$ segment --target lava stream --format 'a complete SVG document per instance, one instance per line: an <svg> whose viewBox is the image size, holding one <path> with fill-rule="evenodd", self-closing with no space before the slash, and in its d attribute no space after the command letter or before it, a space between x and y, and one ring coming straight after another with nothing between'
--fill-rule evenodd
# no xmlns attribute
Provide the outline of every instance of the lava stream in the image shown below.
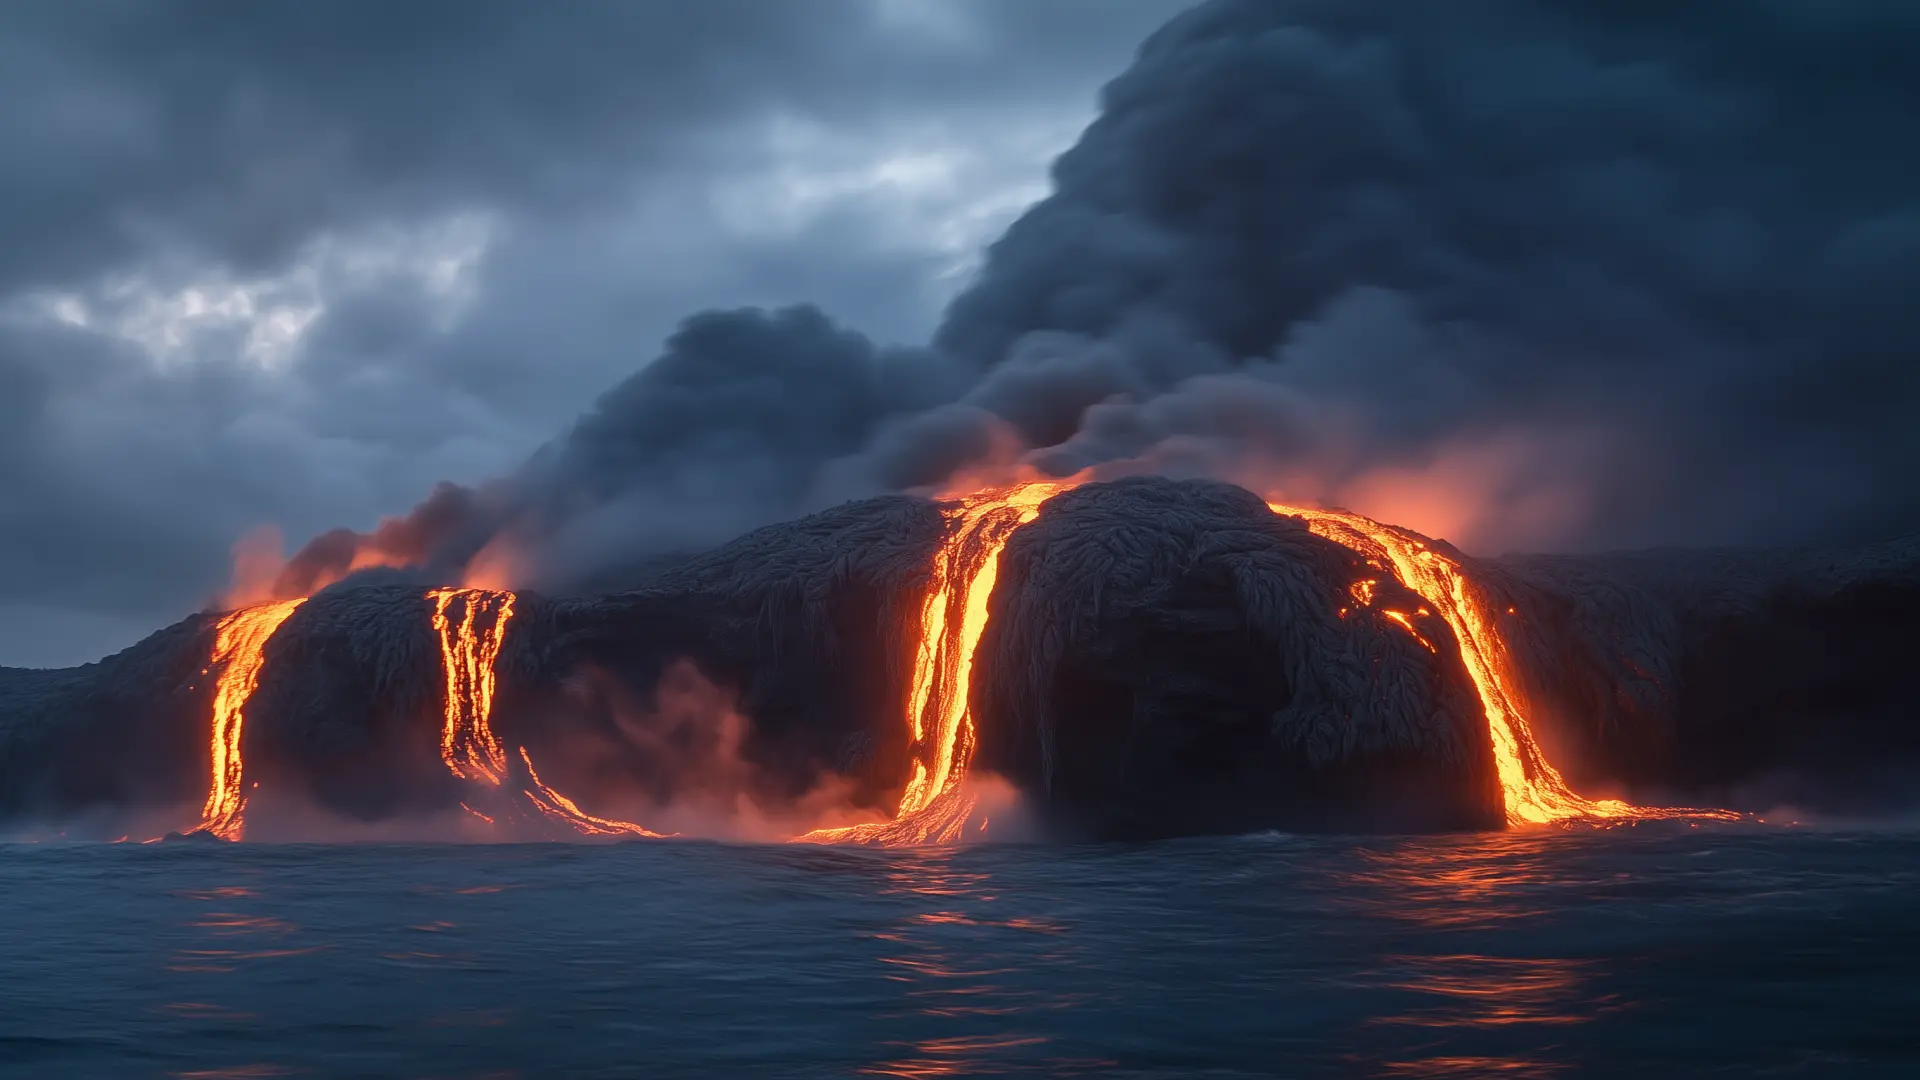
<svg viewBox="0 0 1920 1080"><path fill-rule="evenodd" d="M525 748L521 747L518 754L525 766L531 786L526 794L535 808L551 819L563 822L582 834L602 836L622 835L664 839L665 835L655 832L633 823L597 817L582 810L570 799L545 784L538 775Z"/></svg>
<svg viewBox="0 0 1920 1080"><path fill-rule="evenodd" d="M499 789L507 777L509 764L504 747L491 727L498 659L515 602L512 591L466 588L441 588L428 592L435 605L432 624L439 638L445 684L441 754L449 772L461 779ZM527 784L520 793L537 812L582 834L596 836L621 835L658 838L662 835L635 824L593 816L540 779L524 746L517 751L525 767ZM491 826L496 818L462 802L467 813ZM449 614L457 600L461 607L458 621Z"/></svg>
<svg viewBox="0 0 1920 1080"><path fill-rule="evenodd" d="M431 623L438 634L446 688L441 746L442 759L454 776L499 787L506 774L507 761L504 749L492 731L490 722L495 685L495 666L516 599L510 591L444 588L427 593L436 605ZM456 599L461 602L461 617L457 623L448 614ZM491 618L482 627L478 616L490 612Z"/></svg>
<svg viewBox="0 0 1920 1080"><path fill-rule="evenodd" d="M967 494L948 513L949 533L933 559L933 588L923 606L907 715L915 756L913 771L892 821L816 830L796 839L804 842L873 844L887 846L956 841L974 805L964 783L976 740L969 700L974 653L988 620L988 605L997 577L999 556L1014 530L1036 518L1041 502L1075 485L1073 481L1029 481Z"/></svg>
<svg viewBox="0 0 1920 1080"><path fill-rule="evenodd" d="M194 831L205 831L226 840L238 840L242 837L244 808L242 742L244 707L256 688L264 661L264 646L281 624L304 602L304 598L244 608L224 616L219 622L209 669L219 668L214 696L211 729L211 781L200 824Z"/></svg>
<svg viewBox="0 0 1920 1080"><path fill-rule="evenodd" d="M1376 565L1390 569L1397 579L1438 611L1456 636L1464 664L1482 702L1503 794L1506 816L1509 824L1544 823L1575 818L1632 819L1686 817L1739 818L1729 811L1638 807L1619 800L1591 800L1576 794L1539 748L1513 688L1507 647L1495 624L1458 563L1412 535L1350 512L1300 508L1269 502L1274 513L1304 519L1313 533L1340 544ZM1387 612L1411 632L1412 624L1403 613Z"/></svg>

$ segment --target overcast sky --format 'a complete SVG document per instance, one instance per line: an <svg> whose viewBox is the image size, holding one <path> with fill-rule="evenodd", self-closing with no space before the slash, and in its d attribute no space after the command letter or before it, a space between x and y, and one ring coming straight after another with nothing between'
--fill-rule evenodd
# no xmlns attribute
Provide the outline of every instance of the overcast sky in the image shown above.
<svg viewBox="0 0 1920 1080"><path fill-rule="evenodd" d="M0 282L0 665L55 665L93 660L200 606L227 581L229 546L252 525L279 524L291 546L332 525L363 527L412 505L439 479L471 482L504 472L657 351L679 318L702 308L811 301L880 341L924 341L989 240L1046 189L1046 166L1093 117L1097 92L1179 0L850 0L492 5L452 0L401 4L35 3L0 9Z"/></svg>
<svg viewBox="0 0 1920 1080"><path fill-rule="evenodd" d="M418 583L453 581L505 550L515 586L562 592L627 587L633 567L849 498L940 483L988 462L1225 477L1294 501L1339 504L1446 538L1475 553L1673 545L1842 544L1920 529L1920 321L1920 6L1864 0L1564 0L1209 0L1185 12L1168 0L642 0L259 4L237 0L52 0L0 9L0 665L75 663L126 645L221 593L235 540L269 524L300 554L269 584L300 596L381 554Z"/></svg>

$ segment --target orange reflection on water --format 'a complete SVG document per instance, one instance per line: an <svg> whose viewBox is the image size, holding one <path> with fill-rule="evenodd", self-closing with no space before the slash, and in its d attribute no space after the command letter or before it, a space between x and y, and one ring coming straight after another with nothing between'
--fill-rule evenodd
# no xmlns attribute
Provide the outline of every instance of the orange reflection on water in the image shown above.
<svg viewBox="0 0 1920 1080"><path fill-rule="evenodd" d="M214 1022L251 1022L259 1019L258 1014L237 1011L213 1003L197 1002L169 1002L158 1007L158 1011L176 1017Z"/></svg>
<svg viewBox="0 0 1920 1080"><path fill-rule="evenodd" d="M1452 837L1409 841L1386 850L1361 850L1364 868L1336 875L1334 886L1376 915L1429 930L1451 930L1496 926L1512 920L1546 914L1550 909L1537 898L1568 881L1564 861L1545 858L1554 838L1504 832L1471 839Z"/></svg>
<svg viewBox="0 0 1920 1080"><path fill-rule="evenodd" d="M268 938L253 948L229 948L225 940L204 942L210 947L175 949L165 969L174 972L211 973L232 973L243 963L308 955L328 950L330 945L280 944L285 939L301 934L303 928L288 920L272 916L227 910L198 912L180 925L210 939ZM223 886L197 890L185 890L175 894L198 903L227 905L239 900L257 900L260 894L253 889L237 886Z"/></svg>
<svg viewBox="0 0 1920 1080"><path fill-rule="evenodd" d="M207 889L177 891L173 894L186 899L204 902L215 900L252 898L258 895L254 890L244 887L229 886Z"/></svg>
<svg viewBox="0 0 1920 1080"><path fill-rule="evenodd" d="M1417 994L1432 1001L1400 1015L1376 1019L1375 1023L1427 1027L1494 1028L1523 1024L1556 1026L1583 1023L1605 1009L1586 998L1588 961L1554 958L1519 958L1466 954L1443 956L1389 956L1380 986Z"/></svg>
<svg viewBox="0 0 1920 1080"><path fill-rule="evenodd" d="M1559 958L1527 958L1461 954L1388 957L1380 968L1360 980L1363 984L1411 995L1408 1005L1370 1021L1368 1041L1380 1075L1399 1077L1460 1077L1489 1076L1541 1078L1559 1075L1570 1063L1550 1056L1555 1047L1547 1033L1553 1029L1585 1023L1616 1006L1610 998L1594 998L1588 990L1592 962ZM1514 1053L1492 1054L1479 1044L1491 1037L1506 1042L1517 1037L1523 1043Z"/></svg>
<svg viewBox="0 0 1920 1080"><path fill-rule="evenodd" d="M1585 1023L1622 1006L1616 998L1595 993L1598 961L1557 957L1489 955L1473 951L1444 951L1447 940L1487 941L1489 932L1508 933L1516 922L1546 913L1571 888L1593 885L1557 849L1578 837L1507 833L1481 838L1414 839L1361 853L1362 867L1336 877L1333 887L1362 904L1368 914L1413 931L1412 940L1441 947L1442 951L1393 953L1353 981L1363 989L1392 992L1395 1004L1366 1023L1364 1060L1374 1075L1398 1077L1476 1077L1546 1078L1560 1075L1570 1063L1553 1058L1558 1030ZM1493 1052L1512 1045L1511 1053Z"/></svg>
<svg viewBox="0 0 1920 1080"><path fill-rule="evenodd" d="M212 912L202 919L188 924L196 928L209 930L217 935L226 936L255 933L269 933L280 934L298 930L297 926L284 920L261 916L253 916L224 912Z"/></svg>
<svg viewBox="0 0 1920 1080"><path fill-rule="evenodd" d="M185 949L176 951L173 962L166 969L173 972L225 973L234 972L241 962L309 955L328 950L331 946L319 945L297 948L250 950L204 949Z"/></svg>
<svg viewBox="0 0 1920 1080"><path fill-rule="evenodd" d="M934 1077L973 1076L998 1070L985 1063L1006 1050L1046 1043L1044 1036L1001 1035L926 1040L910 1045L915 1055L875 1064L861 1069L862 1074L917 1080Z"/></svg>
<svg viewBox="0 0 1920 1080"><path fill-rule="evenodd" d="M872 938L888 946L877 960L886 967L885 979L902 987L902 1009L892 1016L934 1030L925 1037L883 1044L884 1059L861 1068L863 1074L913 1079L981 1075L1035 1068L1057 1075L1112 1066L1113 1062L1077 1062L1058 1057L1034 1058L1028 1055L1051 1040L1045 1035L1020 1027L1017 1017L1068 1007L1084 999L1083 995L1050 993L1014 984L1021 971L1034 966L1060 967L1070 959L1060 947L1033 958L1005 943L1008 934L1065 938L1066 928L1040 916L1003 914L989 874L956 866L956 849L897 849L884 878L880 894L907 899L910 911ZM1009 959L1017 950L1024 955L1017 964Z"/></svg>
<svg viewBox="0 0 1920 1080"><path fill-rule="evenodd" d="M1548 1080L1563 1073L1566 1065L1548 1061L1460 1055L1456 1056L1438 1056L1414 1061L1385 1063L1381 1069L1382 1075L1430 1080L1434 1078L1497 1077L1505 1080Z"/></svg>

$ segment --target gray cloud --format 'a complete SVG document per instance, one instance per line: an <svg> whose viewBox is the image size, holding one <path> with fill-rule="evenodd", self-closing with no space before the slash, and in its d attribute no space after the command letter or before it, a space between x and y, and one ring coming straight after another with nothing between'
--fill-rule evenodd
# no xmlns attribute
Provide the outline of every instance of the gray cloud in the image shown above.
<svg viewBox="0 0 1920 1080"><path fill-rule="evenodd" d="M1094 89L1177 3L1105 5L1067 4L1037 20L1020 4L921 5L858 0L806 5L430 3L399 9L285 9L186 0L160 5L105 2L23 7L0 15L0 142L13 162L0 185L0 663L86 660L202 603L225 585L229 544L255 525L276 522L295 546L342 523L365 529L447 478L469 484L508 472L601 391L646 363L685 312L716 304L783 305L814 298L889 339L924 338L978 242L1038 193L1046 159L1091 115Z"/></svg>
<svg viewBox="0 0 1920 1080"><path fill-rule="evenodd" d="M1576 3L1545 11L1505 0L1450 5L1216 0L1172 21L1104 91L1102 115L1054 165L1055 190L997 240L972 287L954 301L918 369L978 373L922 415L886 410L861 450L771 434L742 477L778 460L781 490L852 494L938 478L938 470L1017 444L1054 471L1100 466L1228 476L1300 501L1338 501L1479 547L1815 542L1920 527L1920 430L1907 419L1920 396L1920 325L1905 316L1900 290L1920 262L1914 116L1920 114L1920 17L1880 6L1780 4L1670 8ZM792 513L801 505L711 478L721 455L663 450L640 468L618 462L543 481L561 490L615 489L647 506L726 505L736 527ZM799 338L754 346L776 360L753 371L752 392L801 402L849 436L875 424L856 377L812 372ZM706 497L671 490L649 474L697 468ZM642 395L595 425L650 427Z"/></svg>
<svg viewBox="0 0 1920 1080"><path fill-rule="evenodd" d="M302 267L338 285L301 339L292 372L129 376L128 398L211 419L233 461L218 474L226 516L180 537L175 565L216 558L206 538L271 509L297 539L450 479L486 488L451 489L387 531L404 556L453 571L495 536L511 540L527 580L558 590L835 500L932 482L964 464L1022 454L1046 467L1210 474L1392 517L1477 547L1820 541L1919 527L1916 331L1899 294L1920 263L1918 16L1886 4L1671 4L1213 0L1158 30L1102 96L1099 118L1053 166L1054 192L1014 221L933 329L980 228L1020 202L993 161L1022 158L1073 127L1072 98L1166 7L886 3L688 17L622 5L526 27L527 8L489 8L443 35L422 8L389 27L242 29L219 41L314 43L312 53L223 85L305 137L133 184L135 213L101 216L30 280L81 283L39 298L41 316L119 326L153 352L171 348L105 268L213 260L236 281ZM644 29L675 42L659 65L621 65L619 47L588 47L538 89L510 92L499 71L555 69L570 34L617 42ZM17 430L46 433L66 375L15 362L8 379L39 404ZM589 381L616 388L524 465L511 464L576 411ZM274 358L277 338L255 318L228 350ZM276 284L252 301L298 321L300 289ZM365 86L340 87L322 54L375 67ZM123 496L114 509L131 529L157 526ZM718 306L689 320L644 367L679 312ZM297 183L243 183L279 167Z"/></svg>
<svg viewBox="0 0 1920 1080"><path fill-rule="evenodd" d="M1507 432L1520 457L1558 456L1537 478L1579 497L1586 509L1548 542L1596 545L1659 542L1790 542L1920 527L1919 429L1905 419L1920 396L1919 333L1899 294L1920 266L1918 15L1900 6L1866 4L1530 5L1480 0L1447 6L1373 2L1211 3L1174 21L1105 92L1103 116L1054 167L1058 189L995 244L977 287L956 301L936 343L991 365L1037 328L1109 339L1151 314L1250 364L1238 393L1205 376L1166 399L1139 393L1101 408L1069 456L1078 461L1135 448L1152 435L1221 435L1262 394L1280 403L1267 426L1297 429L1334 492L1372 471L1434 468L1473 433Z"/></svg>

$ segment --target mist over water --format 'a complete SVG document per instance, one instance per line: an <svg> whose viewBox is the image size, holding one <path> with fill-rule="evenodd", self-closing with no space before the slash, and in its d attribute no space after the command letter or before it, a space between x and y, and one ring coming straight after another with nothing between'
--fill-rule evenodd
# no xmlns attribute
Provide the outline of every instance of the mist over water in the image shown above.
<svg viewBox="0 0 1920 1080"><path fill-rule="evenodd" d="M1920 1063L1919 927L1913 921L1920 833L1658 823L1608 831L1579 829L1433 838L1310 839L1273 835L1121 846L848 850L672 842L590 846L11 845L0 849L0 1077L61 1077L1192 1076L1911 1076Z"/></svg>

